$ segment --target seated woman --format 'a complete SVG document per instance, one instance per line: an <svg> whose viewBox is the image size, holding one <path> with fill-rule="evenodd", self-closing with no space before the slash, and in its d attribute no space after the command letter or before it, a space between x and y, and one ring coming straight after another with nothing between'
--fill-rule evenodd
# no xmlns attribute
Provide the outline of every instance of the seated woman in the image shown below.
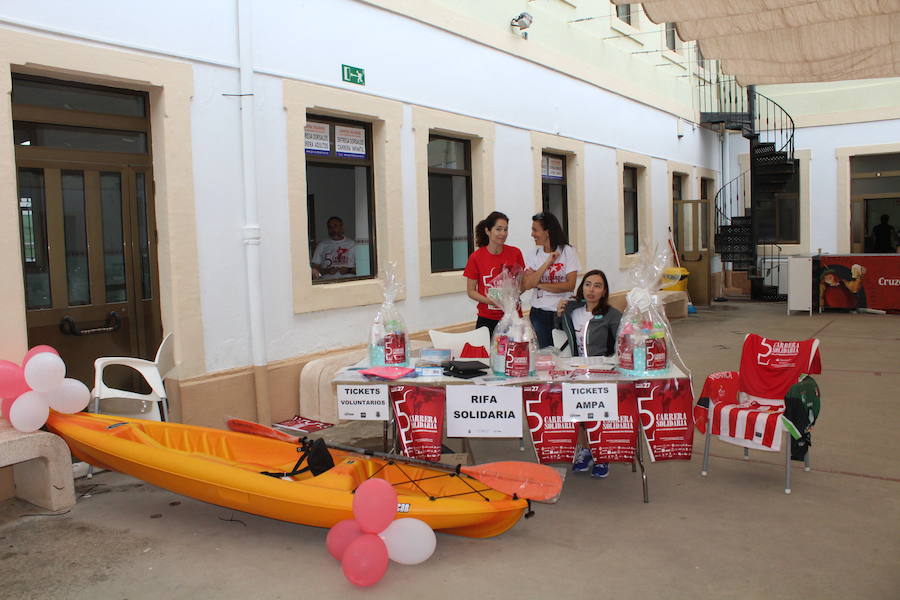
<svg viewBox="0 0 900 600"><path fill-rule="evenodd" d="M577 289L575 299L560 301L557 308L557 325L566 332L573 356L612 356L615 352L616 339L622 313L608 304L609 292L607 278L602 270L591 270L586 273ZM589 448L581 447L576 452L572 471L580 472L587 471L593 461ZM605 478L609 472L607 463L598 463L593 466L592 477Z"/></svg>

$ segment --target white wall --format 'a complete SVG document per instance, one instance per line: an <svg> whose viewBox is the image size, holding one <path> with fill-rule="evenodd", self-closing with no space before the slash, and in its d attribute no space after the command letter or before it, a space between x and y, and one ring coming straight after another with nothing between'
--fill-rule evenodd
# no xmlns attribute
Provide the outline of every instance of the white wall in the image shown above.
<svg viewBox="0 0 900 600"><path fill-rule="evenodd" d="M292 312L290 246L305 241L290 239L287 196L287 136L303 135L301 131L286 131L281 78L287 77L395 99L405 103L401 139L402 179L407 299L399 305L412 331L474 319L475 305L462 294L419 298L416 181L411 105L427 106L496 122L495 167L495 207L511 216L510 243L525 249L533 247L529 232L535 197L530 131L547 132L585 141L584 171L587 230L586 268L604 268L614 290L625 285L618 267L618 189L614 147L654 157L652 189L654 235L665 244L670 209L664 159L718 169L718 143L715 134L687 124L682 138L676 137L677 117L513 56L355 0L270 0L253 2L255 164L260 226L266 359L275 360L324 349L362 343L377 305L297 315ZM193 64L195 88L191 124L203 328L208 372L251 363L247 289L241 228L244 224L239 98L225 95L238 93L236 9L233 2L183 2L125 3L102 0L79 2L0 2L0 22L102 44L181 59ZM340 82L341 63L366 69L366 87Z"/></svg>

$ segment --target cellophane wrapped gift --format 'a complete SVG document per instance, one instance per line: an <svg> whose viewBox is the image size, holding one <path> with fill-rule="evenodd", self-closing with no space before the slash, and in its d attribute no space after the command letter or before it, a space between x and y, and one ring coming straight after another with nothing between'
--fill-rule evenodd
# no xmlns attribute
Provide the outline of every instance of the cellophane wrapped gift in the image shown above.
<svg viewBox="0 0 900 600"><path fill-rule="evenodd" d="M668 248L655 252L643 245L637 263L629 271L627 275L632 287L627 296L627 305L621 321L617 337L616 349L618 370L624 374L634 376L649 376L667 371L673 359L682 370L687 371L677 352L669 323L656 291L664 269L669 263L671 255Z"/></svg>
<svg viewBox="0 0 900 600"><path fill-rule="evenodd" d="M396 297L400 294L402 287L397 274L396 263L390 262L385 269L383 278L379 280L383 290L384 301L377 313L370 329L369 342L369 360L371 366L409 366L409 335L403 318L394 302Z"/></svg>
<svg viewBox="0 0 900 600"><path fill-rule="evenodd" d="M490 296L497 301L503 311L503 316L495 328L493 333L490 356L491 367L494 374L512 377L524 377L535 373L535 357L537 350L536 336L529 321L520 314L519 304L521 272L515 273L505 269L501 274L494 278L491 283Z"/></svg>

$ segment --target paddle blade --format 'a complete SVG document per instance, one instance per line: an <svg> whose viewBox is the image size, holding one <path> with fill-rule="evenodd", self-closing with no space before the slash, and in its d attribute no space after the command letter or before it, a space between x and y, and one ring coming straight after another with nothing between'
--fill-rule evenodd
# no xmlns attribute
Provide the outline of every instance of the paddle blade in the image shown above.
<svg viewBox="0 0 900 600"><path fill-rule="evenodd" d="M544 501L555 497L561 492L562 480L558 472L547 466L534 463L518 461L503 461L471 466L461 466L461 471L498 491L521 498L539 501Z"/></svg>
<svg viewBox="0 0 900 600"><path fill-rule="evenodd" d="M236 418L228 418L225 425L232 431L266 437L295 444L299 442L299 438L260 424L254 422Z"/></svg>

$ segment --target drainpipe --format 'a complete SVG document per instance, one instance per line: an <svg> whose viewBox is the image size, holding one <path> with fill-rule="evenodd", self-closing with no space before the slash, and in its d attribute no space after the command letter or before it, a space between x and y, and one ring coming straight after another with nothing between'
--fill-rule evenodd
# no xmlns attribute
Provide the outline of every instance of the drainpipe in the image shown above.
<svg viewBox="0 0 900 600"><path fill-rule="evenodd" d="M251 349L253 369L257 421L264 424L271 424L271 412L268 399L266 346L263 313L260 248L261 235L258 217L255 174L255 148L253 67L252 62L252 0L236 0L237 14L240 86L241 134L242 168L244 211L244 225L242 230L245 255Z"/></svg>

